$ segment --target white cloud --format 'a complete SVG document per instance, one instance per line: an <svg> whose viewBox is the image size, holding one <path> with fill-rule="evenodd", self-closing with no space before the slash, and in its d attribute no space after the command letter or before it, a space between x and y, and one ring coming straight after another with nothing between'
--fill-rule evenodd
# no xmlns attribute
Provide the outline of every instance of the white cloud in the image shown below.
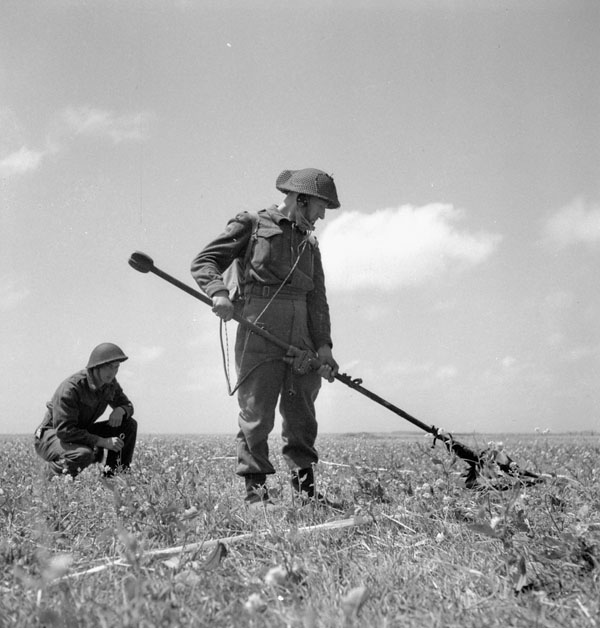
<svg viewBox="0 0 600 628"><path fill-rule="evenodd" d="M6 153L11 146L17 146L24 143L22 130L17 116L13 109L4 107L0 107L0 153Z"/></svg>
<svg viewBox="0 0 600 628"><path fill-rule="evenodd" d="M194 350L203 350L212 349L219 346L219 321L209 309L207 314L206 310L203 315L194 315L192 333L187 343L188 347ZM225 338L229 339L229 344L234 344L237 331L237 323L232 322L223 327L223 333Z"/></svg>
<svg viewBox="0 0 600 628"><path fill-rule="evenodd" d="M119 115L111 112L89 107L67 108L60 117L58 127L48 132L46 139L46 148L42 150L29 150L25 145L0 159L0 177L6 178L23 174L36 169L47 155L61 151L66 146L65 134L67 130L76 135L111 139L116 144L127 140L142 141L147 138L147 128L152 118L151 114L143 112ZM0 109L0 131L3 135L0 151L7 153L7 137L14 146L17 140L16 121L5 111Z"/></svg>
<svg viewBox="0 0 600 628"><path fill-rule="evenodd" d="M208 392L212 394L216 393L218 394L222 392L224 400L228 397L228 390L226 377L223 369L203 366L195 366L187 371L182 378L181 390L185 391ZM229 384L232 389L237 383L237 377L235 372L231 371L229 375Z"/></svg>
<svg viewBox="0 0 600 628"><path fill-rule="evenodd" d="M587 206L582 199L577 198L568 205L562 208L549 218L543 228L543 236L546 243L563 248L577 243L600 244L600 206L596 205Z"/></svg>
<svg viewBox="0 0 600 628"><path fill-rule="evenodd" d="M559 346L565 341L565 337L563 333L559 331L551 332L547 337L545 341L547 345L554 348Z"/></svg>
<svg viewBox="0 0 600 628"><path fill-rule="evenodd" d="M458 376L458 369L453 365L446 365L438 368L436 372L436 378L444 380L453 379Z"/></svg>
<svg viewBox="0 0 600 628"><path fill-rule="evenodd" d="M129 357L135 358L135 362L145 363L152 362L156 360L162 356L164 352L164 347L160 346L138 346L135 350L134 354Z"/></svg>
<svg viewBox="0 0 600 628"><path fill-rule="evenodd" d="M512 356L506 356L500 360L500 362L501 366L505 369L510 369L516 366L517 364L517 359Z"/></svg>
<svg viewBox="0 0 600 628"><path fill-rule="evenodd" d="M404 206L379 210L371 214L365 214L355 211L345 212L328 224L319 239L327 276L327 289L350 290L366 287L375 287L388 291L404 285L419 284L430 278L439 276L453 266L465 267L479 264L489 257L498 246L501 236L485 232L471 233L457 229L454 223L463 218L463 213L449 204L432 204L422 207Z"/></svg>
<svg viewBox="0 0 600 628"><path fill-rule="evenodd" d="M10 154L6 157L0 160L0 176L7 177L24 174L29 171L34 170L38 167L44 155L42 151L31 150L24 146L18 150Z"/></svg>
<svg viewBox="0 0 600 628"><path fill-rule="evenodd" d="M0 311L7 311L13 309L29 296L31 291L26 286L17 286L14 280L4 278L0 280Z"/></svg>
<svg viewBox="0 0 600 628"><path fill-rule="evenodd" d="M402 361L404 362L389 362L382 366L382 370L390 379L395 380L406 378L411 378L422 379L434 372L434 365L428 362L424 363L412 362Z"/></svg>
<svg viewBox="0 0 600 628"><path fill-rule="evenodd" d="M566 359L571 362L576 362L590 358L593 358L600 355L600 346L590 346L587 345L583 346L578 346L571 349L566 355Z"/></svg>
<svg viewBox="0 0 600 628"><path fill-rule="evenodd" d="M546 309L556 312L567 310L573 306L575 302L575 297L572 292L563 290L557 290L546 295L544 299L544 305Z"/></svg>
<svg viewBox="0 0 600 628"><path fill-rule="evenodd" d="M131 114L117 115L113 112L87 107L69 108L63 113L63 120L72 131L78 135L97 137L109 137L115 144L126 140L141 141L147 138L147 126L151 118L149 114L141 112Z"/></svg>

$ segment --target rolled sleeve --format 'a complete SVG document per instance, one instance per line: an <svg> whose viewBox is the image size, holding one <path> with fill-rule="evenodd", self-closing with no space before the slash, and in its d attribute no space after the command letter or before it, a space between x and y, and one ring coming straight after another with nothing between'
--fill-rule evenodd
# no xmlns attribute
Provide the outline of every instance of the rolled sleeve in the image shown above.
<svg viewBox="0 0 600 628"><path fill-rule="evenodd" d="M222 274L236 258L241 256L249 243L252 232L252 220L247 211L239 214L228 223L224 232L206 246L193 260L191 266L191 273L198 286L210 297L219 292L228 290L223 282Z"/></svg>
<svg viewBox="0 0 600 628"><path fill-rule="evenodd" d="M114 391L111 399L109 402L110 407L114 409L121 407L125 410L125 412L128 419L133 415L134 411L134 407L133 405L123 390L119 383L115 380L113 384Z"/></svg>

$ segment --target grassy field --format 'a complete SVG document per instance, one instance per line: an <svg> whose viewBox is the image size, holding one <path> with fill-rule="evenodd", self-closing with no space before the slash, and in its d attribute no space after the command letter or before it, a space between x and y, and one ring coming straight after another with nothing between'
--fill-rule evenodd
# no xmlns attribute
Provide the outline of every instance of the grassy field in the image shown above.
<svg viewBox="0 0 600 628"><path fill-rule="evenodd" d="M86 470L74 481L66 477L47 480L35 456L30 436L8 436L0 438L0 626L131 627L169 626L254 627L439 627L600 627L600 441L596 435L495 436L521 467L548 475L543 483L526 488L517 484L502 491L464 489L464 464L419 435L322 435L318 442L322 459L317 468L319 490L348 502L347 513L335 513L313 504L303 504L291 493L276 437L271 442L278 473L268 480L283 506L276 514L250 513L243 504L242 481L234 475L234 445L231 436L140 437L132 472L109 483L100 481L98 466ZM487 438L460 437L465 444L485 448Z"/></svg>

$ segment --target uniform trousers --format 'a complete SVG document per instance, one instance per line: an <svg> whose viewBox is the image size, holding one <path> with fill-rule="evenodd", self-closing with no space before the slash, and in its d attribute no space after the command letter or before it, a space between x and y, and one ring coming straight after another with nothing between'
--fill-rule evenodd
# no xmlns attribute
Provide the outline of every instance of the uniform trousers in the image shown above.
<svg viewBox="0 0 600 628"><path fill-rule="evenodd" d="M103 448L65 442L59 439L55 428L41 428L35 438L34 445L36 453L49 464L50 469L57 474L65 473L75 476L85 468L96 462L100 462L104 454ZM106 464L113 471L120 467L129 469L135 447L137 435L137 421L132 418L124 418L120 426L114 427L103 421L94 423L88 427L86 431L104 438L109 438L124 435L124 448L119 452L108 450Z"/></svg>
<svg viewBox="0 0 600 628"><path fill-rule="evenodd" d="M302 375L293 374L291 366L283 361L284 351L264 338L239 326L236 340L236 364L238 376L239 430L237 437L237 474L243 476L251 474L274 474L275 470L269 458L268 436L273 429L278 401L282 422L283 457L290 469L304 469L319 461L315 445L318 428L316 419L315 402L321 386L321 377L315 370ZM262 325L269 332L288 344L314 353L315 349L308 331L306 305L305 298L274 300L263 310L270 301L264 297L247 297L242 315L251 321Z"/></svg>

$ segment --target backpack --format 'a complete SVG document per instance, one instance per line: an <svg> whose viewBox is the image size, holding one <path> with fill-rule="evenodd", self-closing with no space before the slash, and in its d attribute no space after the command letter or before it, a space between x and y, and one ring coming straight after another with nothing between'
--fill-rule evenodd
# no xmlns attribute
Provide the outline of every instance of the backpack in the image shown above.
<svg viewBox="0 0 600 628"><path fill-rule="evenodd" d="M252 230L251 237L243 257L239 257L235 258L228 268L223 272L222 276L223 282L229 293L229 297L236 310L241 306L241 302L243 298L243 289L245 281L245 274L246 268L251 258L254 245L257 239L257 235L259 223L259 217L257 212L247 212L251 218L252 224Z"/></svg>

